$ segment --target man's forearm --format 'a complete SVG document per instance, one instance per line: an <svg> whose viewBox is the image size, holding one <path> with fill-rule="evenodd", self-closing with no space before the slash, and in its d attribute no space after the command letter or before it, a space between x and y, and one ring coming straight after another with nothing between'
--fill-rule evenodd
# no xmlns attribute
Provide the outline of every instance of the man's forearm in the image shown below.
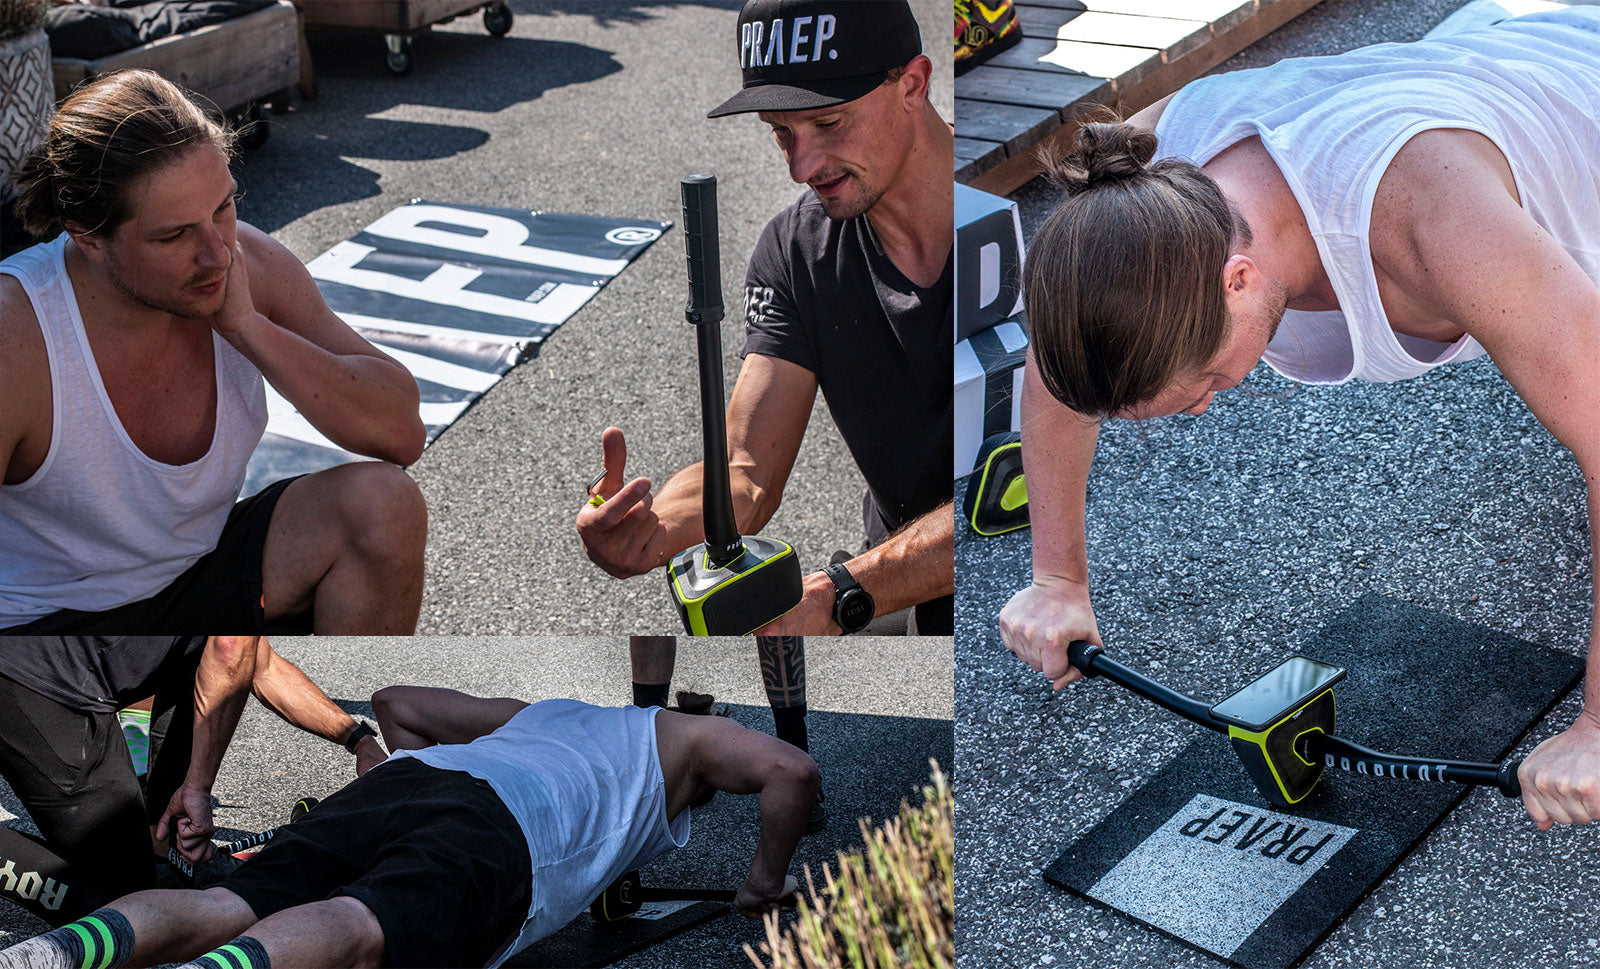
<svg viewBox="0 0 1600 969"><path fill-rule="evenodd" d="M652 507L666 533L665 549L667 558L705 540L703 517L703 462L697 462L676 472L661 488L656 496ZM767 491L756 484L749 469L737 462L730 465L730 486L736 524L741 534L755 534L768 523L778 504L767 497ZM665 565L668 559L664 559L658 565Z"/></svg>
<svg viewBox="0 0 1600 969"><path fill-rule="evenodd" d="M418 413L419 392L414 378L395 362L366 354L333 354L256 312L250 325L226 336L235 347L260 369L267 381L317 429L345 450L403 465L413 463L421 453L426 435Z"/></svg>
<svg viewBox="0 0 1600 969"><path fill-rule="evenodd" d="M253 685L253 693L261 703L289 724L337 744L343 744L356 724L354 718L334 704L318 686L295 664L275 652L263 636L259 642Z"/></svg>
<svg viewBox="0 0 1600 969"><path fill-rule="evenodd" d="M1038 376L1030 352L1022 394L1022 447L1028 495L1028 508L1032 537L1032 563L1034 577L1053 575L1088 584L1085 515L1087 482L1098 436L1098 423L1065 407L1051 396Z"/></svg>
<svg viewBox="0 0 1600 969"><path fill-rule="evenodd" d="M809 820L811 809L815 803L818 783L813 763L809 770L782 771L771 776L761 789L759 805L761 832L750 873L750 883L773 896L782 889L792 856Z"/></svg>
<svg viewBox="0 0 1600 969"><path fill-rule="evenodd" d="M194 680L194 716L192 750L186 784L208 790L214 782L250 690L256 664L257 637L211 637L205 646Z"/></svg>
<svg viewBox="0 0 1600 969"><path fill-rule="evenodd" d="M953 553L954 520L952 503L947 503L916 519L873 548L846 563L847 571L873 598L877 615L883 615L954 593Z"/></svg>

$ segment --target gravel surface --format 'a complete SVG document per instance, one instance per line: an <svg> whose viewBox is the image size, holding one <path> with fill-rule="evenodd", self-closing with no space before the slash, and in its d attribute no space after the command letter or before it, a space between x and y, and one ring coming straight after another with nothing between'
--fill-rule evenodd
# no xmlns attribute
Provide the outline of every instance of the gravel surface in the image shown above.
<svg viewBox="0 0 1600 969"><path fill-rule="evenodd" d="M572 524L586 485L600 465L599 433L613 423L628 433L630 471L660 481L700 456L694 342L682 312L686 293L678 182L681 175L708 170L718 173L724 295L736 309L746 261L766 220L800 196L765 126L750 115L707 121L703 114L741 86L733 45L737 0L511 1L516 20L509 37L491 39L476 14L440 27L415 43L413 74L395 78L383 65L383 44L376 34L327 35L313 42L321 96L277 117L268 144L243 158L241 215L308 261L410 198L672 221L674 227L449 429L411 469L429 504L430 534L419 633L675 633L679 626L660 573L618 582L584 558ZM860 543L863 483L820 399L771 532L795 544L808 568ZM945 117L954 117L945 4L914 0L935 71L934 102ZM731 388L743 339L736 312L723 324L726 385Z"/></svg>
<svg viewBox="0 0 1600 969"><path fill-rule="evenodd" d="M791 869L803 882L803 866L816 872L838 852L861 844L856 818L882 819L895 813L903 799L918 800L933 757L948 772L953 761L951 644L948 638L808 640L808 723L812 753L820 764L830 817L826 831L803 838ZM409 639L277 640L273 646L299 666L341 706L370 717L369 696L380 687L396 683L447 685L483 696L510 696L531 700L560 696L613 705L630 702L627 645L620 637L426 638ZM281 824L295 800L305 795L326 796L353 777L353 759L341 749L290 727L251 701L239 725L216 786L217 825L253 832ZM694 809L690 844L645 868L644 883L735 888L747 872L759 829L755 798L719 794L707 807ZM753 640L680 639L674 688L708 692L734 705L734 716L747 727L772 732ZM762 940L761 924L726 915L615 964L630 969L668 969L681 966L748 967L741 946ZM0 904L0 948L48 928L12 905ZM0 820L31 830L12 791L0 781Z"/></svg>
<svg viewBox="0 0 1600 969"><path fill-rule="evenodd" d="M1317 388L1290 384L1260 365L1236 391L1219 395L1205 416L1110 424L1103 430L1089 489L1090 564L1098 626L1109 648L1158 678L1219 699L1301 646L1314 657L1313 633L1364 592L1373 591L1582 656L1587 637L1590 555L1583 485L1574 459L1541 427L1487 358L1405 382ZM1041 881L1040 870L1195 736L1197 729L1112 686L1079 684L1059 694L1003 650L994 621L1008 597L1029 581L1030 532L985 539L963 530L957 545L959 821L958 948L963 966L1216 966L1217 960ZM1592 965L1600 943L1600 916L1588 902L1598 882L1586 863L1600 844L1593 828L1537 833L1516 803L1482 792L1470 796L1306 962L1306 967ZM1461 3L1329 0L1218 67L1222 71L1261 66L1287 56L1330 54L1375 42L1416 40ZM1051 192L1035 183L1017 192L1027 237L1048 212ZM1568 725L1580 708L1573 694L1534 730L1519 752Z"/></svg>

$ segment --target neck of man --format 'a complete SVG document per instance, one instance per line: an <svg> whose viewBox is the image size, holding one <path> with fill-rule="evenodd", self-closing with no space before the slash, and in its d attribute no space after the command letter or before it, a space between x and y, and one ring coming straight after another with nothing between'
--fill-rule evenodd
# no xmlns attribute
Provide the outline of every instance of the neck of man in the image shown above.
<svg viewBox="0 0 1600 969"><path fill-rule="evenodd" d="M183 324L194 322L148 305L134 298L115 283L107 267L91 259L69 237L64 256L64 260L85 328L91 335L133 340L147 344L159 335Z"/></svg>
<svg viewBox="0 0 1600 969"><path fill-rule="evenodd" d="M953 249L953 181L950 175L953 164L953 131L932 106L925 103L902 167L867 216L885 252L906 277L918 286L927 287L937 282Z"/></svg>
<svg viewBox="0 0 1600 969"><path fill-rule="evenodd" d="M1203 167L1250 226L1252 241L1245 251L1265 277L1281 283L1288 295L1288 309L1311 311L1339 310L1338 298L1327 275L1304 213L1279 169L1255 139L1250 139L1255 150L1246 152L1226 151Z"/></svg>

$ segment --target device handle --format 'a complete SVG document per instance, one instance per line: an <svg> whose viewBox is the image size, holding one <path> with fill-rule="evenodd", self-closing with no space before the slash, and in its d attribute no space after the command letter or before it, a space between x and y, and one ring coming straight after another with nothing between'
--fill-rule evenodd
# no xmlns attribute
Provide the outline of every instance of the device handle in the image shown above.
<svg viewBox="0 0 1600 969"><path fill-rule="evenodd" d="M693 324L717 324L725 318L720 273L720 250L716 188L717 180L714 174L701 173L685 176L681 180L683 227L688 267L689 297L686 307L686 319Z"/></svg>
<svg viewBox="0 0 1600 969"><path fill-rule="evenodd" d="M1211 715L1209 704L1171 689L1109 657L1102 647L1083 641L1073 641L1068 648L1068 661L1086 677L1102 676L1135 693L1199 725L1226 734L1229 725Z"/></svg>
<svg viewBox="0 0 1600 969"><path fill-rule="evenodd" d="M1520 798L1522 789L1517 775L1521 759L1511 759L1499 764L1457 761L1383 753L1334 735L1313 734L1308 737L1306 747L1315 759L1321 759L1326 767L1375 776L1407 780L1444 781L1495 788L1507 798Z"/></svg>
<svg viewBox="0 0 1600 969"><path fill-rule="evenodd" d="M744 550L734 514L728 460L720 328L723 312L719 262L720 256L715 175L699 173L681 178L684 230L690 290L685 319L695 325L697 349L704 457L702 469L702 511L706 554L712 566L720 567L738 558Z"/></svg>

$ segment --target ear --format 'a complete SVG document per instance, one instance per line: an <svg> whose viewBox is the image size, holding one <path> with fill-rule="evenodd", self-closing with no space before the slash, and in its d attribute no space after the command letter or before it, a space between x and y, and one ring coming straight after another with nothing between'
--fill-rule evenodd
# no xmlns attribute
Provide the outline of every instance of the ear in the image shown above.
<svg viewBox="0 0 1600 969"><path fill-rule="evenodd" d="M932 67L930 59L924 55L919 55L906 64L905 71L901 78L899 86L907 110L920 109L920 105L928 101Z"/></svg>
<svg viewBox="0 0 1600 969"><path fill-rule="evenodd" d="M86 231L80 226L68 222L64 227L71 240L92 263L102 266L106 264L107 256L106 252L111 240L101 233Z"/></svg>
<svg viewBox="0 0 1600 969"><path fill-rule="evenodd" d="M1232 296L1242 293L1259 282L1260 273L1253 260L1248 256L1241 253L1235 253L1225 262L1223 270L1223 282L1225 295Z"/></svg>

